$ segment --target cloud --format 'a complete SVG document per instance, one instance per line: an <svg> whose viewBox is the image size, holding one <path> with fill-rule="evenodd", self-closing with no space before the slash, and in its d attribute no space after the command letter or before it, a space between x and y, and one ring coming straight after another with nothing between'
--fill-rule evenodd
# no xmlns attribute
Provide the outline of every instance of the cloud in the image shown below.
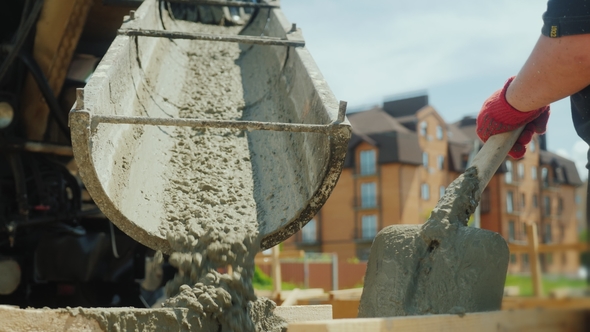
<svg viewBox="0 0 590 332"><path fill-rule="evenodd" d="M338 98L346 100L352 105L369 103L388 95L423 89L453 81L490 76L502 70L516 72L525 61L540 33L541 19L546 4L536 1L523 1L501 0L493 2L482 2L463 0L451 0L443 2L436 0L397 1L385 0L361 3L348 0L284 0L281 5L288 18L302 27L309 49Z"/></svg>
<svg viewBox="0 0 590 332"><path fill-rule="evenodd" d="M348 101L350 109L379 104L388 96L403 94L412 91L428 91L431 103L446 120L455 121L468 114L475 115L487 97L494 91L500 88L507 78L516 74L527 59L540 34L543 13L548 2L536 0L507 0L485 1L461 0L414 0L410 1L388 0L359 1L355 0L281 0L281 7L288 19L302 29L306 41L306 45L337 98ZM548 133L548 146L551 151L561 149L573 156L572 146L578 139L569 116L569 100L553 103ZM585 154L576 164L585 163Z"/></svg>

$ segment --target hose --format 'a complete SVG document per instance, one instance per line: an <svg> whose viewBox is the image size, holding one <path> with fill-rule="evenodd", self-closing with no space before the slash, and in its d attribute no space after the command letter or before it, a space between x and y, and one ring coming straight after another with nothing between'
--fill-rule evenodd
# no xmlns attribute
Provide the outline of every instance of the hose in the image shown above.
<svg viewBox="0 0 590 332"><path fill-rule="evenodd" d="M43 6L43 0L37 0L34 5L28 17L24 23L19 28L16 34L16 40L13 46L9 52L7 56L0 66L0 83L2 82L6 74L16 58L20 51L29 34L30 30L37 20L37 18Z"/></svg>
<svg viewBox="0 0 590 332"><path fill-rule="evenodd" d="M43 72L34 59L28 53L20 52L19 56L22 62L25 64L35 80L49 108L50 113L55 120L58 126L69 142L71 142L70 134L67 121L65 118L57 100Z"/></svg>

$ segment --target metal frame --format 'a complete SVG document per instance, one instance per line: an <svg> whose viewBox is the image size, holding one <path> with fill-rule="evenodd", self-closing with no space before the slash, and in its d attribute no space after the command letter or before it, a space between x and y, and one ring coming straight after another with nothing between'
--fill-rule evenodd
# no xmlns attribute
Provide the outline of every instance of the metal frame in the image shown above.
<svg viewBox="0 0 590 332"><path fill-rule="evenodd" d="M263 2L261 3L239 2L237 1L213 0L165 0L168 2L173 3L190 4L199 5L220 6L237 7L260 8L280 8L280 4L272 4Z"/></svg>
<svg viewBox="0 0 590 332"><path fill-rule="evenodd" d="M118 29L118 35L133 36L164 38L178 39L199 40L211 41L230 42L235 42L245 44L272 45L300 47L305 46L305 40L290 40L271 37L257 37L238 35L220 35L208 34L192 33L173 31L141 29Z"/></svg>
<svg viewBox="0 0 590 332"><path fill-rule="evenodd" d="M253 130L279 131L329 133L340 123L344 121L347 106L347 102L341 101L339 106L338 121L325 125L285 123L235 120L215 120L187 118L156 118L136 116L115 116L93 115L91 120L93 130L101 123L114 124L148 125L163 126L177 126L201 128L228 128L252 131ZM76 105L83 105L83 88L77 90L79 99L81 97Z"/></svg>

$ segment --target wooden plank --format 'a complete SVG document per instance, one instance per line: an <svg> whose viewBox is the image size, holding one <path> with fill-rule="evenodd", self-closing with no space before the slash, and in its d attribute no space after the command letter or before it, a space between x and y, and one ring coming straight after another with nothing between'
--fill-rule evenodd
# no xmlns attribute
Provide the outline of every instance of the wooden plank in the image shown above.
<svg viewBox="0 0 590 332"><path fill-rule="evenodd" d="M292 306L296 304L297 304L298 297L300 290L299 288L294 288L289 294L280 305L281 306Z"/></svg>
<svg viewBox="0 0 590 332"><path fill-rule="evenodd" d="M320 298L324 297L325 294L322 288L301 289L295 288L297 289L291 290L281 291L280 295L280 299L286 301L288 298L294 296L291 294L297 293L296 300L304 300Z"/></svg>
<svg viewBox="0 0 590 332"><path fill-rule="evenodd" d="M362 294L363 288L350 288L352 289L334 290L329 292L330 295L330 299L356 299L356 300L360 299L360 298Z"/></svg>
<svg viewBox="0 0 590 332"><path fill-rule="evenodd" d="M289 250L285 251L280 251L279 255L279 259L292 259L303 258L305 254L305 250ZM259 265L266 264L270 264L272 261L272 254L270 255L265 255L261 253L260 253L256 255L255 260L255 264Z"/></svg>
<svg viewBox="0 0 590 332"><path fill-rule="evenodd" d="M274 308L274 313L278 316L282 317L289 323L302 322L319 321L332 320L332 309L331 305L310 305L302 306L296 305L298 306L278 307Z"/></svg>
<svg viewBox="0 0 590 332"><path fill-rule="evenodd" d="M537 228L535 223L527 223L526 225L528 242L529 246L529 259L532 278L533 284L533 292L535 296L539 297L543 295L542 282L538 250L539 245L538 238Z"/></svg>
<svg viewBox="0 0 590 332"><path fill-rule="evenodd" d="M334 300L330 300L328 303L332 306L333 316L334 319L353 318L358 317L358 309L360 302L360 298L355 300L351 299L342 300L340 299Z"/></svg>
<svg viewBox="0 0 590 332"><path fill-rule="evenodd" d="M545 253L565 251L570 251L585 252L590 251L590 245L586 243L561 243L559 244L539 244L538 249L539 253ZM528 245L516 244L509 244L509 249L511 253L528 253L529 249Z"/></svg>
<svg viewBox="0 0 590 332"><path fill-rule="evenodd" d="M524 297L504 297L502 304L502 310L527 309L537 308L550 309L563 309L574 310L581 309L590 310L590 298L586 297L572 298L546 298Z"/></svg>
<svg viewBox="0 0 590 332"><path fill-rule="evenodd" d="M273 285L273 294L272 298L276 298L280 296L282 284L282 280L280 263L279 258L279 248L280 247L276 246L271 249L272 251L272 259L271 274Z"/></svg>
<svg viewBox="0 0 590 332"><path fill-rule="evenodd" d="M462 317L455 315L441 315L419 316L384 318L360 319L338 319L327 321L295 323L289 325L288 332L346 332L369 331L378 332L382 331L407 332L444 332L469 331L486 332L509 331L562 332L578 332L587 331L585 324L585 317L589 312L581 310L544 310L533 309L529 310L501 311L467 314Z"/></svg>

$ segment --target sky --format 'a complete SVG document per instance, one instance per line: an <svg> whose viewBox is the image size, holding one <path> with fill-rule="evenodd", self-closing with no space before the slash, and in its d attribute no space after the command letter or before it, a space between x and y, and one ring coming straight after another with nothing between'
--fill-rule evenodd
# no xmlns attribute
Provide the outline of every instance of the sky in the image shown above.
<svg viewBox="0 0 590 332"><path fill-rule="evenodd" d="M408 1L390 0L353 1L349 0L281 0L281 7L288 19L302 29L306 45L337 98L348 102L349 110L364 110L388 100L427 92L431 104L447 122L452 123L467 115L476 116L486 98L500 88L509 77L516 75L528 57L540 35L543 13L546 9L546 1L538 0L446 0L412 0ZM547 134L548 149L576 162L581 176L586 179L585 167L588 145L577 136L572 123L568 98L552 104Z"/></svg>

